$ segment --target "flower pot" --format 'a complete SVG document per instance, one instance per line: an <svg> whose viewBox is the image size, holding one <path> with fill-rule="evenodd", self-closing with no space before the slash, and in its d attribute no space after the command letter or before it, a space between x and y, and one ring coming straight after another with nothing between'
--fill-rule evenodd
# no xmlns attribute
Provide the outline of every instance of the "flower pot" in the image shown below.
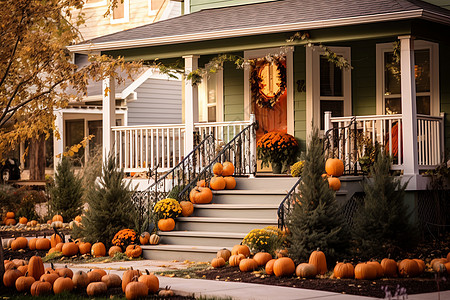
<svg viewBox="0 0 450 300"><path fill-rule="evenodd" d="M272 173L275 174L281 174L282 168L282 163L276 162L272 162Z"/></svg>

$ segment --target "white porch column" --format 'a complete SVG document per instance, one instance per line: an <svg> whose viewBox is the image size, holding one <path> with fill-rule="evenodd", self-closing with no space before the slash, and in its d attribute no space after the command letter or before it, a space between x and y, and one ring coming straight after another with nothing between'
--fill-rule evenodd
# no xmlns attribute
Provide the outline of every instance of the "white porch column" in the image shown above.
<svg viewBox="0 0 450 300"><path fill-rule="evenodd" d="M116 125L115 106L115 82L113 77L109 76L109 77L103 79L103 85L102 92L103 96L102 107L102 129L103 139L102 144L103 152L103 161L106 161L110 152L113 148L114 143L114 139L111 127Z"/></svg>
<svg viewBox="0 0 450 300"><path fill-rule="evenodd" d="M55 110L54 113L56 118L55 121L55 125L56 129L59 133L60 138L58 139L55 133L53 135L53 150L54 155L53 159L54 169L56 173L56 168L60 161L61 161L64 150L64 123L63 114L62 110Z"/></svg>
<svg viewBox="0 0 450 300"><path fill-rule="evenodd" d="M419 174L418 163L417 121L415 76L414 63L414 39L410 36L401 36L399 37L401 44L400 64L401 74L401 97L403 124L402 128L403 138L403 148L404 176L411 176L410 186L412 187L416 185L416 181L415 177Z"/></svg>
<svg viewBox="0 0 450 300"><path fill-rule="evenodd" d="M192 84L190 80L185 79L185 118L185 155L192 151L194 147L194 123L198 122L198 87ZM183 57L185 61L185 74L188 74L194 70L198 69L198 55L188 55Z"/></svg>

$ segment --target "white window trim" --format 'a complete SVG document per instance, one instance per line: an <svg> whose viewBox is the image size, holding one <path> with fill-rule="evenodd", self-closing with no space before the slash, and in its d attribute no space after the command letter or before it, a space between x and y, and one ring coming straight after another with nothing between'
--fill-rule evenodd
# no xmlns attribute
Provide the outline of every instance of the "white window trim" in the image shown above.
<svg viewBox="0 0 450 300"><path fill-rule="evenodd" d="M216 122L224 122L223 105L223 68L215 73L216 77L216 101L215 105L216 107ZM208 76L207 74L203 76L202 81L198 86L199 100L199 106L201 101L205 103L208 107L208 101L207 103L208 95L208 87L207 89L208 82L207 78Z"/></svg>
<svg viewBox="0 0 450 300"><path fill-rule="evenodd" d="M101 1L93 3L85 2L84 8L91 8L95 7L106 6L107 4L107 0L102 0L104 1Z"/></svg>
<svg viewBox="0 0 450 300"><path fill-rule="evenodd" d="M270 54L279 54L283 53L286 57L286 66L287 110L287 133L294 135L294 87L294 81L293 58L294 47L285 47L281 48L269 48L256 50L246 51L244 53L244 59L249 59L263 57ZM244 120L250 120L251 108L251 100L250 77L250 70L245 68L244 73Z"/></svg>
<svg viewBox="0 0 450 300"><path fill-rule="evenodd" d="M440 107L439 106L439 45L436 43L420 40L416 40L414 43L414 50L421 50L428 49L430 52L430 116L439 116ZM377 115L385 115L385 110L384 92L385 88L384 67L384 53L393 51L393 42L389 43L376 44L376 111ZM417 96L422 95L419 92Z"/></svg>
<svg viewBox="0 0 450 300"><path fill-rule="evenodd" d="M317 47L306 47L306 123L308 138L309 140L309 134L312 130L313 126L320 128L320 102L321 98L320 93L320 56L324 54L324 51ZM343 110L344 116L350 116L352 113L352 106L351 75L351 69L347 68L343 70L343 97L327 97L321 100L330 100L343 99L344 105ZM351 65L351 47L328 47L329 49L337 54L343 56Z"/></svg>
<svg viewBox="0 0 450 300"><path fill-rule="evenodd" d="M148 0L148 16L156 16L161 7L164 6L164 1L161 6L157 9L152 9L152 0Z"/></svg>
<svg viewBox="0 0 450 300"><path fill-rule="evenodd" d="M124 8L124 18L118 19L114 19L113 16L113 10L111 9L110 25L111 24L118 24L125 23L129 22L130 4L129 0L123 0ZM122 0L117 0L120 1Z"/></svg>

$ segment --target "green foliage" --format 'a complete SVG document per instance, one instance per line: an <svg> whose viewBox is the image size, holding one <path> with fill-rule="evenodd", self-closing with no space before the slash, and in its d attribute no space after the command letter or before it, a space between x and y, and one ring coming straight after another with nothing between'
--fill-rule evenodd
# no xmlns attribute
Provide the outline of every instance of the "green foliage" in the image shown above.
<svg viewBox="0 0 450 300"><path fill-rule="evenodd" d="M337 257L342 258L348 246L349 240L348 229L339 207L336 201L335 194L329 187L327 180L322 177L325 167L325 161L322 141L319 138L318 130L314 129L306 154L302 174L302 181L299 187L299 193L294 195L293 203L293 207L288 216L286 224L291 234L288 236L289 248L289 252L293 259L304 262L315 249L320 248L333 263Z"/></svg>
<svg viewBox="0 0 450 300"><path fill-rule="evenodd" d="M167 198L177 199L175 200L179 201L179 197L178 199L179 194L185 187L185 185L175 185L167 196Z"/></svg>
<svg viewBox="0 0 450 300"><path fill-rule="evenodd" d="M120 230L126 228L130 228L136 230L135 220L137 219L135 208L131 198L133 192L130 189L130 182L126 183L123 181L124 175L123 170L118 170L113 156L111 154L103 166L103 173L98 183L92 185L91 189L87 191L86 197L89 208L85 213L82 223L83 227L74 227L73 235L77 237L82 237L87 241L93 243L98 241L102 242L109 247L115 234Z"/></svg>
<svg viewBox="0 0 450 300"><path fill-rule="evenodd" d="M269 253L273 256L275 255L275 251L279 249L284 245L286 238L284 234L281 230L274 226L268 226L262 229L254 229L249 232L245 237L242 242L242 244L247 245L253 253L255 253L263 251Z"/></svg>
<svg viewBox="0 0 450 300"><path fill-rule="evenodd" d="M60 214L66 221L73 220L76 216L81 214L83 202L82 199L83 195L82 180L74 174L70 160L66 157L63 157L61 161L58 165L55 174L54 185L50 187L49 192L51 197L49 203L51 215Z"/></svg>
<svg viewBox="0 0 450 300"><path fill-rule="evenodd" d="M407 248L414 245L417 240L416 234L417 229L408 222L410 214L407 213L407 208L404 202L405 190L407 183L401 184L400 179L390 174L391 159L382 151L380 151L374 164L370 170L370 174L371 178L365 181L363 185L365 194L364 201L354 216L354 226L352 226L352 234L356 244L358 253L362 258L380 257L386 257L391 254L399 248Z"/></svg>
<svg viewBox="0 0 450 300"><path fill-rule="evenodd" d="M5 215L7 211L12 211L16 213L16 219L18 220L19 217L25 217L29 220L39 220L40 218L37 214L35 208L36 204L42 203L47 201L45 194L41 191L32 190L28 187L22 187L17 189L11 186L7 185L0 185L0 199L1 215Z"/></svg>

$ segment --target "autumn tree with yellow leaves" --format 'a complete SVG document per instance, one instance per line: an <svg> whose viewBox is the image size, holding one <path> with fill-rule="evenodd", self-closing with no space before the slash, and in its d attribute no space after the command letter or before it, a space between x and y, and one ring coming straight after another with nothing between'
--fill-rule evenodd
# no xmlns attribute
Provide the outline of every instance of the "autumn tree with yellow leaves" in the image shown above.
<svg viewBox="0 0 450 300"><path fill-rule="evenodd" d="M51 137L52 132L59 138L59 133L55 130L54 119L54 109L66 107L70 101L79 101L86 93L89 82L93 80L100 80L106 76L114 76L121 82L124 78L119 78L118 73L132 74L141 64L125 62L123 58L114 58L106 56L89 56L90 64L82 68L78 68L72 62L71 55L65 47L81 41L77 27L83 23L83 14L79 13L83 7L85 0L4 0L0 12L0 160L6 159L5 153L18 147L21 141L29 140L31 146L38 144Z"/></svg>

